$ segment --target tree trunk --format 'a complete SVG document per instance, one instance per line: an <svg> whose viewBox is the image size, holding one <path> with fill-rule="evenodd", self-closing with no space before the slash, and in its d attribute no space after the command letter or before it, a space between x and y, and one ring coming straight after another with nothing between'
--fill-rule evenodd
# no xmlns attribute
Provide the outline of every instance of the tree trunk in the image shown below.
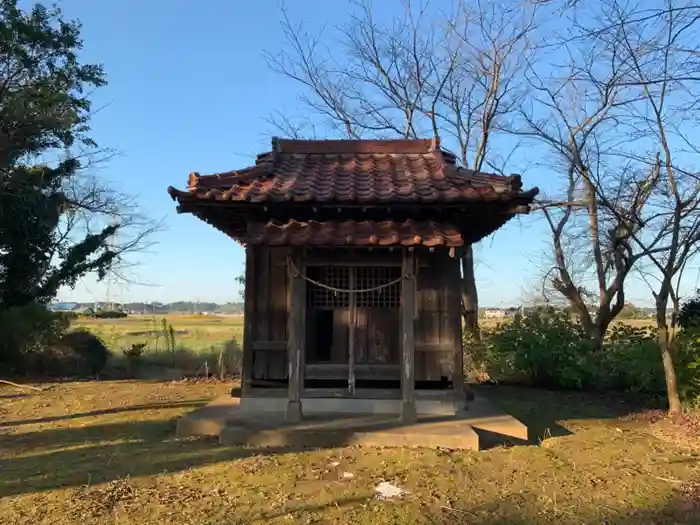
<svg viewBox="0 0 700 525"><path fill-rule="evenodd" d="M607 324L604 326L602 326L603 323L596 322L593 326L591 335L591 339L594 346L594 351L600 355L603 351L604 341L607 328Z"/></svg>
<svg viewBox="0 0 700 525"><path fill-rule="evenodd" d="M478 298L475 280L473 249L470 244L464 251L461 259L462 271L462 304L464 323L465 328L470 335L478 340L480 338L478 314Z"/></svg>
<svg viewBox="0 0 700 525"><path fill-rule="evenodd" d="M682 407L678 391L676 375L671 349L671 342L667 325L664 316L663 321L658 321L658 329L657 327L659 345L661 352L666 384L669 409L669 413L673 415L678 414L682 411Z"/></svg>

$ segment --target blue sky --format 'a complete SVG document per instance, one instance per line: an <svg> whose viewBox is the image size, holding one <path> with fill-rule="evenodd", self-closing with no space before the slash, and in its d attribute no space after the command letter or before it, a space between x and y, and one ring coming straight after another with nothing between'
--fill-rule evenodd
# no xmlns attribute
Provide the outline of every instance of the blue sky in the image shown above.
<svg viewBox="0 0 700 525"><path fill-rule="evenodd" d="M120 152L99 173L123 191L137 195L141 204L153 217L165 217L167 231L158 234L151 252L140 255L132 276L142 284L106 284L88 278L60 296L62 300L172 301L191 300L224 302L240 300L236 278L243 270L243 251L234 241L190 215L178 215L166 191L168 184L184 188L189 171L208 173L244 167L269 146L270 136L279 132L264 120L273 111L296 113L300 86L270 71L263 56L264 50L273 52L285 46L277 0L246 2L211 0L196 2L156 0L63 0L58 3L69 18L79 18L83 25L84 60L103 63L110 83L95 95L94 138L102 145ZM540 216L515 219L494 236L481 242L476 248L478 286L482 305L500 306L521 302L523 291L532 287L541 271L540 255L548 246ZM346 1L303 0L288 3L290 15L310 27L333 26L347 20L350 7ZM527 186L551 187L551 175L537 169L522 155L509 165L510 171L522 173ZM376 1L381 16L389 16L402 8L397 0ZM629 295L632 302L648 302L648 291L636 286Z"/></svg>

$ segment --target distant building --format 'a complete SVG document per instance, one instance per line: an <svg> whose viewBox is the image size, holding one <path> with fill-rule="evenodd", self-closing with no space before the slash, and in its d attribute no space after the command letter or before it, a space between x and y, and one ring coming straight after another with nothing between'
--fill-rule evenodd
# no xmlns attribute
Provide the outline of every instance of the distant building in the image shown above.
<svg viewBox="0 0 700 525"><path fill-rule="evenodd" d="M72 303L65 302L61 303L54 303L49 305L47 309L54 311L72 311L77 309L79 305L76 303Z"/></svg>
<svg viewBox="0 0 700 525"><path fill-rule="evenodd" d="M491 308L485 310L485 318L490 319L502 319L506 317L506 311L502 309L498 308Z"/></svg>

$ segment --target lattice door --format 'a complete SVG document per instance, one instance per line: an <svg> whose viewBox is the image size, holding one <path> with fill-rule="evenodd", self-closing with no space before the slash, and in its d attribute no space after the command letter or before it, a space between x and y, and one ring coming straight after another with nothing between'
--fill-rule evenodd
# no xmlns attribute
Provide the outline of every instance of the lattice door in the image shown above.
<svg viewBox="0 0 700 525"><path fill-rule="evenodd" d="M351 268L336 266L328 266L326 267L310 267L307 274L309 278L333 289L318 285L311 282L307 283L308 297L308 303L309 307L319 309L345 309L350 307L350 293L336 290L349 290L350 286L350 272Z"/></svg>
<svg viewBox="0 0 700 525"><path fill-rule="evenodd" d="M384 286L400 277L400 268L396 267L375 266L373 267L359 267L355 268L354 288L358 290L368 290L382 286L381 288L371 291L358 293L356 297L356 305L359 307L376 308L397 308L400 304L400 281L388 286Z"/></svg>
<svg viewBox="0 0 700 525"><path fill-rule="evenodd" d="M317 310L333 310L333 342L330 352L330 362L337 364L347 363L350 391L354 392L354 367L358 365L381 365L398 364L400 337L399 311L401 286L398 280L401 274L400 267L376 266L348 267L335 266L309 267L307 275L312 282L307 283L308 307Z"/></svg>
<svg viewBox="0 0 700 525"><path fill-rule="evenodd" d="M356 307L377 308L398 308L400 304L400 282L396 282L389 286L383 286L400 278L400 268L380 266L354 267L330 266L326 267L309 267L308 277L324 286L309 282L307 287L309 307L320 309L344 309L350 307L350 288L360 291L355 294L355 303ZM365 292L361 290L372 290Z"/></svg>

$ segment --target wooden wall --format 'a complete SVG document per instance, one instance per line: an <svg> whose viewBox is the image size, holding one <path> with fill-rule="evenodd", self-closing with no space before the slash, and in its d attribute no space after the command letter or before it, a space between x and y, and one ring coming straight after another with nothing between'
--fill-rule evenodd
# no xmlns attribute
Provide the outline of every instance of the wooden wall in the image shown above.
<svg viewBox="0 0 700 525"><path fill-rule="evenodd" d="M289 279L286 266L286 259L289 251L283 248L247 248L245 329L244 340L244 381L249 387L251 381L261 385L266 381L285 381L288 377L287 348L287 322L289 311ZM416 381L461 380L461 359L459 258L450 258L444 250L431 253L426 252L416 255L418 260L415 331L415 357ZM363 322L358 328L358 336L370 337L369 322ZM397 348L401 336L398 332L395 339ZM379 317L370 312L366 312L375 321ZM392 355L392 362L398 362L398 356ZM370 346L361 344L359 350ZM360 316L366 321L367 315Z"/></svg>
<svg viewBox="0 0 700 525"><path fill-rule="evenodd" d="M280 248L256 248L247 254L247 264L252 266L252 276L248 283L248 271L246 275L246 330L250 330L250 335L243 335L250 348L249 356L252 380L286 380L288 376L288 369L286 343L287 339L287 323L289 308L289 280L286 264L287 251ZM252 318L248 321L249 312Z"/></svg>
<svg viewBox="0 0 700 525"><path fill-rule="evenodd" d="M461 380L461 339L459 258L450 258L446 252L425 253L418 257L417 290L416 298L418 314L415 323L415 359L416 381L440 381L442 377L452 380L456 370Z"/></svg>

